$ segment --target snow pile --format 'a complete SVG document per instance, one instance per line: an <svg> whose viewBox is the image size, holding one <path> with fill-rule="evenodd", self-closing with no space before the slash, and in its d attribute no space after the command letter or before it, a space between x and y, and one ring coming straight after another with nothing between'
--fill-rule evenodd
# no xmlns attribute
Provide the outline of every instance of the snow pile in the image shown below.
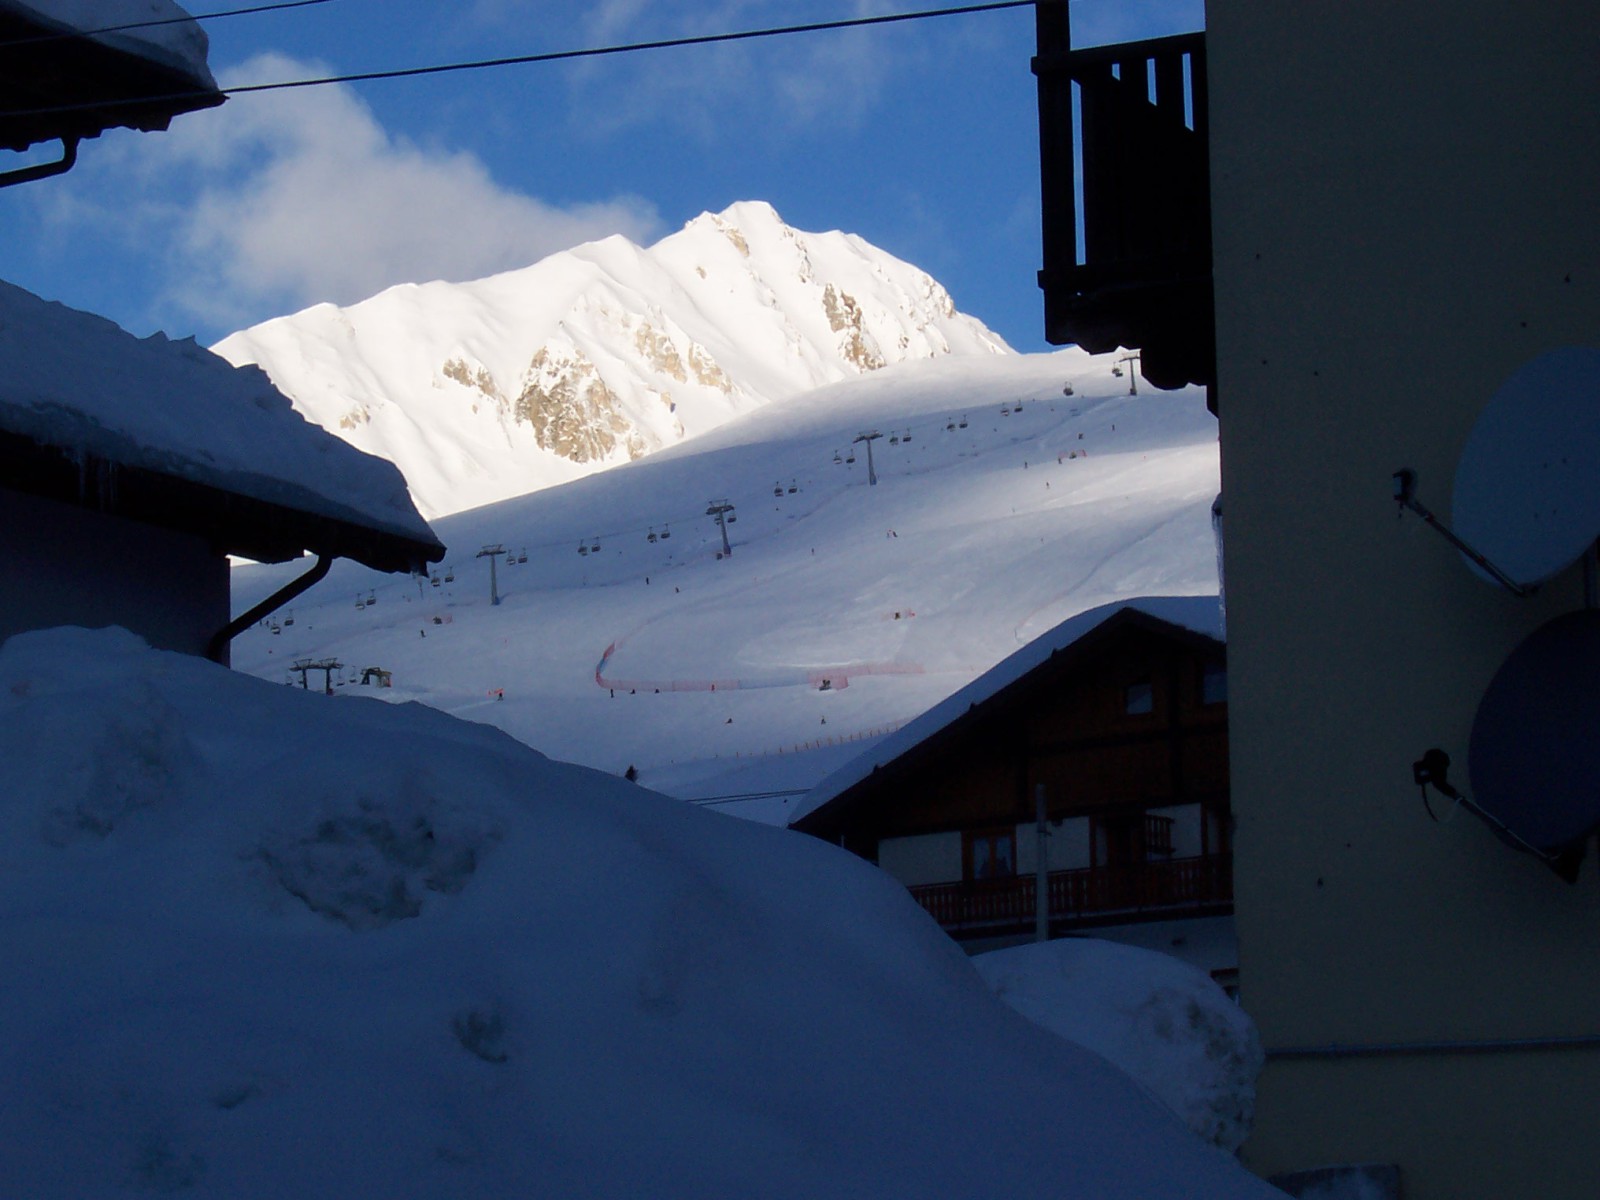
<svg viewBox="0 0 1600 1200"><path fill-rule="evenodd" d="M1067 1040L1098 1052L1148 1088L1203 1138L1231 1152L1243 1144L1253 1125L1256 1081L1265 1059L1253 1021L1203 972L1167 954L1099 940L1069 938L976 955L972 961L993 992L1022 1015Z"/></svg>
<svg viewBox="0 0 1600 1200"><path fill-rule="evenodd" d="M0 0L0 8L28 14L71 30L93 34L96 40L140 57L150 59L189 75L201 89L214 89L216 85L207 65L208 37L197 21L171 0Z"/></svg>
<svg viewBox="0 0 1600 1200"><path fill-rule="evenodd" d="M736 1197L979 1197L1039 1193L1101 1200L1272 1195L1097 1056L1047 1035L995 1002L956 949L887 876L812 839L697 811L616 779L548 761L496 731L416 706L393 707L287 689L145 646L126 632L61 629L17 636L0 649L0 949L10 973L0 1001L0 1111L7 1113L0 1167L9 1194L44 1200L149 1191L199 1197L369 1196Z"/></svg>
<svg viewBox="0 0 1600 1200"><path fill-rule="evenodd" d="M0 280L0 429L44 444L220 488L297 511L326 516L430 543L436 539L411 502L404 480L393 464L360 452L303 420L258 368L236 368L188 339L174 341L159 333L140 340L104 318L48 301Z"/></svg>
<svg viewBox="0 0 1600 1200"><path fill-rule="evenodd" d="M400 464L427 516L453 513L576 479L677 444L772 402L905 361L955 355L1004 356L1007 345L975 319L958 313L948 293L926 273L851 235L795 231L766 203L747 202L702 215L647 250L617 236L551 256L530 267L472 282L405 284L347 308L324 304L235 333L217 344L216 351L234 363L258 362L309 418L359 447Z"/></svg>

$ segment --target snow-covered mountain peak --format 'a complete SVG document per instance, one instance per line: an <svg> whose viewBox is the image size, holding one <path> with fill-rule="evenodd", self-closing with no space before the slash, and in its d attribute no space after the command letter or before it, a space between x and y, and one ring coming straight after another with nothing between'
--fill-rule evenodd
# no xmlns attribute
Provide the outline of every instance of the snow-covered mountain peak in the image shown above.
<svg viewBox="0 0 1600 1200"><path fill-rule="evenodd" d="M519 495L637 458L713 429L744 412L892 364L947 355L1006 355L1010 348L977 320L959 313L947 291L928 274L850 234L795 231L764 201L745 201L697 217L648 249L616 236L580 246L527 267L471 282L402 284L349 307L321 304L231 335L214 348L233 363L258 362L306 417L401 466L422 512L432 517Z"/></svg>

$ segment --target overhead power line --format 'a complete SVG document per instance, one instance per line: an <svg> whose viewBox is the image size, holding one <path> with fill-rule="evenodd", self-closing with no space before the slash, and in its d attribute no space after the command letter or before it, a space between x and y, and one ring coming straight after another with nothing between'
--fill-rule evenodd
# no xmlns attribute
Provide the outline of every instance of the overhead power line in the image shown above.
<svg viewBox="0 0 1600 1200"><path fill-rule="evenodd" d="M0 46L17 46L87 36L94 36L160 26L218 19L266 12L300 8L328 3L331 0L282 0L280 2L216 12L135 22L84 30L75 29L68 31L0 41Z"/></svg>
<svg viewBox="0 0 1600 1200"><path fill-rule="evenodd" d="M710 45L822 32L896 24L1060 3L1068 0L990 0L980 3L867 17L849 18L715 34L699 35L532 54L244 85L223 89L224 94L230 96L340 84L409 78L503 67L585 59L649 51ZM68 105L12 112L8 115L29 115L71 111L104 105L103 101L96 104ZM215 93L183 92L160 97L140 98L149 102L184 100Z"/></svg>

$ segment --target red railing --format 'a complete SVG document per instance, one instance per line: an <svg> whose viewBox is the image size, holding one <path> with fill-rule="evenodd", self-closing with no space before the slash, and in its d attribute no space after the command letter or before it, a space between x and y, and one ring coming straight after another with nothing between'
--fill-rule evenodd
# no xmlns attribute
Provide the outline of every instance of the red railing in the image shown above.
<svg viewBox="0 0 1600 1200"><path fill-rule="evenodd" d="M1231 855L1225 854L1138 864L1057 871L1049 874L1049 915L1052 920L1160 910L1198 909L1232 902ZM909 891L946 928L993 927L1033 922L1036 915L1034 875L1023 875L1007 879L912 886Z"/></svg>

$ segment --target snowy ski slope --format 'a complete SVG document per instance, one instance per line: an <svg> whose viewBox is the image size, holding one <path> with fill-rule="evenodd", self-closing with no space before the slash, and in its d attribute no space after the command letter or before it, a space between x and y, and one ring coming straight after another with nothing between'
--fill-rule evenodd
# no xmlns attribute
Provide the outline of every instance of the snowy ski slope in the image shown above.
<svg viewBox="0 0 1600 1200"><path fill-rule="evenodd" d="M1128 379L1112 375L1113 358L1068 350L1053 355L955 358L901 365L770 405L678 447L575 482L434 522L450 551L437 583L379 576L345 563L293 606L293 623L249 630L233 644L236 667L284 683L295 659L336 657L335 694L377 692L347 681L369 665L394 672L384 700L414 700L500 728L551 756L619 773L634 765L645 785L699 800L801 789L1070 615L1121 597L1213 593L1218 585L1208 509L1219 487L1214 423L1198 391L1129 395ZM241 610L310 564L237 569L234 606ZM745 815L781 821L791 797L779 794L729 806ZM707 506L723 499L734 506L729 558ZM495 559L500 605L491 605L488 544L502 544L518 561ZM869 487L863 432L881 432L872 449L879 485Z"/></svg>

